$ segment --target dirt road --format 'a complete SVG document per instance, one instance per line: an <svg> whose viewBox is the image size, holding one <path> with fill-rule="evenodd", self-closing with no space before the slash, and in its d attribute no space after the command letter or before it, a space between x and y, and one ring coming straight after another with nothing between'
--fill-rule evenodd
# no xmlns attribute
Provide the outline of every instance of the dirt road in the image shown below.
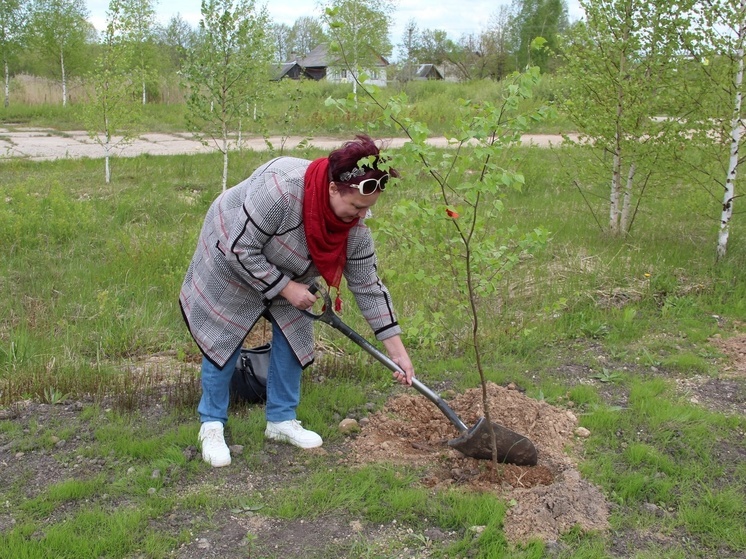
<svg viewBox="0 0 746 559"><path fill-rule="evenodd" d="M61 131L43 128L0 128L0 161L12 159L26 159L36 161L52 160L62 158L102 158L105 154L103 147L89 137L85 131ZM216 145L206 146L196 140L188 133L165 134L161 133L147 133L128 143L118 145L111 150L111 155L119 157L131 157L143 154L165 155L207 153L217 151ZM523 137L523 144L546 147L561 144L562 138L558 135L527 135ZM325 137L314 137L309 140L312 146L324 149L332 149L340 145L344 140ZM242 148L263 151L268 149L264 139L260 137L250 137L242 141ZM285 150L294 148L304 139L300 137L290 137L284 139ZM401 146L406 140L400 138L391 138L386 140L391 147ZM433 138L429 142L437 146L447 146L446 138ZM270 141L275 148L282 146L283 138L272 137Z"/></svg>

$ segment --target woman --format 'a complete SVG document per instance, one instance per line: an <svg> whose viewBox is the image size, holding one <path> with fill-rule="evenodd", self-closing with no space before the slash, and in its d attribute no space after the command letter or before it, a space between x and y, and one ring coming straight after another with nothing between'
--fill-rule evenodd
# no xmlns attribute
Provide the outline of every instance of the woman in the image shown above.
<svg viewBox="0 0 746 559"><path fill-rule="evenodd" d="M202 424L199 435L203 459L214 467L227 466L232 460L222 432L228 418L229 386L245 337L261 316L267 317L273 325L272 349L268 374L265 437L305 448L319 447L323 442L319 435L302 427L295 414L300 400L301 371L313 362L313 321L300 311L311 308L317 298L308 288L321 275L329 286L338 289L343 275L362 313L393 361L405 372L393 376L402 384L410 384L415 372L401 338L389 293L377 274L377 262L371 235L363 220L384 189L390 176L398 176L398 172L378 170L379 150L372 138L361 134L326 157L312 161L282 156L261 166L250 177L221 195L210 206L180 293L180 305L189 330L202 351L202 395L198 410Z"/></svg>

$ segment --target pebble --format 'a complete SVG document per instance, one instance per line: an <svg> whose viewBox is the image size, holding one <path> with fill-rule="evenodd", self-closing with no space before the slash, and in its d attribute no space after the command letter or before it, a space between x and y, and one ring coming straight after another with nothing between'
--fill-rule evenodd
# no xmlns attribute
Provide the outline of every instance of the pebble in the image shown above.
<svg viewBox="0 0 746 559"><path fill-rule="evenodd" d="M339 424L339 430L344 434L348 434L360 431L360 426L357 420L350 418L344 418Z"/></svg>
<svg viewBox="0 0 746 559"><path fill-rule="evenodd" d="M591 433L587 428L583 427L579 427L575 430L575 434L579 437L582 438L586 438L590 437Z"/></svg>
<svg viewBox="0 0 746 559"><path fill-rule="evenodd" d="M235 456L239 456L243 454L244 450L244 445L240 445L236 444L234 445L230 445L229 448L231 454Z"/></svg>

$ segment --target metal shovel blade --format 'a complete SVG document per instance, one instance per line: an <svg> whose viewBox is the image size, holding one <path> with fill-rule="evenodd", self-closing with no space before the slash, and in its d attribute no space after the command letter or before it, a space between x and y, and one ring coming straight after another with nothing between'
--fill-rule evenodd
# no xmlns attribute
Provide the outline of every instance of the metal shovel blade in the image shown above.
<svg viewBox="0 0 746 559"><path fill-rule="evenodd" d="M533 443L524 436L496 423L492 422L496 440L497 456L498 463L510 463L522 466L533 466L537 464L537 451ZM453 439L448 441L448 445L467 456L479 459L492 459L492 437L489 424L483 416L472 428Z"/></svg>

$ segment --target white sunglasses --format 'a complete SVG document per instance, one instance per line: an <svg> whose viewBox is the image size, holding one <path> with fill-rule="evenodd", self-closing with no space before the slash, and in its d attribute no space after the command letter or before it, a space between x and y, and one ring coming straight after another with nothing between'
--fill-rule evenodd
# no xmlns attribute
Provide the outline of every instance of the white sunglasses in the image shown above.
<svg viewBox="0 0 746 559"><path fill-rule="evenodd" d="M361 194L366 196L371 195L377 190L384 191L389 178L388 173L377 179L371 178L363 180L356 184L350 184L346 185L358 190Z"/></svg>

